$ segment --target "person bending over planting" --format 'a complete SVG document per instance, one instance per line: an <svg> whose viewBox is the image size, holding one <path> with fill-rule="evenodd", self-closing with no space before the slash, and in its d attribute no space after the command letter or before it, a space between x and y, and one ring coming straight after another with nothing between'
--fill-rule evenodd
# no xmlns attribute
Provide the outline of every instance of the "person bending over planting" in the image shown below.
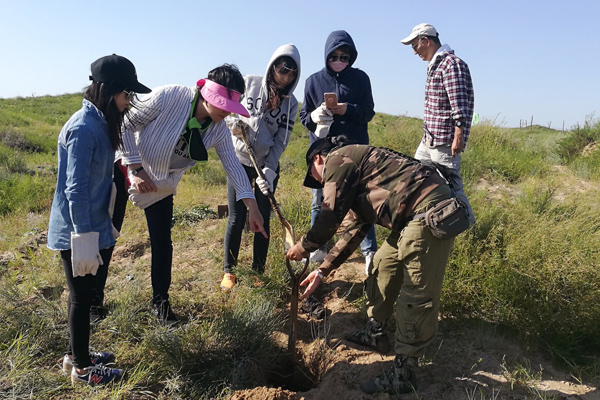
<svg viewBox="0 0 600 400"><path fill-rule="evenodd" d="M348 333L346 337L349 341L370 347L384 353L389 351L390 345L384 330L385 323L391 316L396 303L395 359L392 367L380 375L362 382L361 389L367 393L386 392L391 394L412 392L415 388L415 371L418 361L436 334L441 290L446 264L455 238L438 239L422 218L423 213L453 196L452 189L433 166L423 165L417 160L390 150L366 145L344 144L344 136L319 139L311 145L306 155L307 171L303 186L323 189L323 207L314 224L302 239L286 253L286 259L301 260L333 237L347 213L352 212L351 222L318 269L310 273L300 285L307 286L303 299L312 294L325 277L342 264L360 244L372 224L378 224L391 230L390 234L375 256L366 284L368 322L362 330ZM465 216L460 222L469 226Z"/></svg>

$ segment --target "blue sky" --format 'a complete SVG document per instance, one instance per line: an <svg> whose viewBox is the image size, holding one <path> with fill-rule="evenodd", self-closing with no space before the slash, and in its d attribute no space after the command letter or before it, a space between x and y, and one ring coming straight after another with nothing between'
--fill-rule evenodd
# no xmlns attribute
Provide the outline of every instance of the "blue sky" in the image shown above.
<svg viewBox="0 0 600 400"><path fill-rule="evenodd" d="M303 101L304 79L324 66L323 48L326 37L333 30L344 29L352 35L359 53L355 66L365 71L371 78L376 112L422 117L426 64L399 42L417 23L428 22L437 28L443 43L447 43L469 64L475 88L475 112L500 126L513 127L533 116L534 123L560 129L564 123L567 129L600 111L600 54L598 50L600 3L596 1L513 0L501 1L437 1L407 2L398 0L380 1L244 1L232 0L210 1L174 0L168 1L0 0L0 98L51 95L76 92L88 85L89 63L102 56L114 53L128 57L136 66L140 81L151 87L167 84L193 85L211 69L225 62L237 64L243 74L263 74L270 56L279 45L293 43L299 48L302 59L302 77L294 95Z"/></svg>

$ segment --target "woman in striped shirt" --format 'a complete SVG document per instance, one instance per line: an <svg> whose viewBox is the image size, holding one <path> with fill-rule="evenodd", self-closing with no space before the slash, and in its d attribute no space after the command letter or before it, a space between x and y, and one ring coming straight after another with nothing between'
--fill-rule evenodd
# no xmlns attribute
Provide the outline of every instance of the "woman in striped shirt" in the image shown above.
<svg viewBox="0 0 600 400"><path fill-rule="evenodd" d="M262 218L246 174L236 156L229 131L223 119L232 113L248 116L248 111L238 102L245 89L244 78L234 65L225 64L210 71L207 78L198 81L196 87L173 85L158 87L132 112L132 124L126 123L123 137L124 149L120 155L121 164L127 167L131 184L129 197L132 203L145 211L151 242L151 278L153 291L152 308L153 314L161 321L174 324L178 319L171 309L168 292L171 280L172 255L171 226L173 211L173 197L176 193L176 186L185 172L199 161L207 161L207 149L214 147L229 179L235 187L238 199L243 201L248 208L250 226L253 232L260 232L266 237Z"/></svg>

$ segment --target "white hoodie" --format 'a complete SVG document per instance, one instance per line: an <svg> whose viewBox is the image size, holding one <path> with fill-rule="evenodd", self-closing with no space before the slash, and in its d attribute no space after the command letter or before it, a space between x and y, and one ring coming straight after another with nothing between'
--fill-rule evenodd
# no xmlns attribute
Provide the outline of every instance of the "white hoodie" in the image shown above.
<svg viewBox="0 0 600 400"><path fill-rule="evenodd" d="M269 62L264 77L256 75L248 75L244 77L246 90L241 102L248 110L250 118L239 116L250 128L248 135L249 143L253 148L258 163L261 168L266 167L276 171L281 155L287 146L298 111L298 102L293 93L299 81L301 69L300 55L298 49L292 44L286 44L276 49ZM278 108L265 112L264 107L268 97L268 91L266 81L266 76L271 69L275 60L282 56L289 56L297 63L298 71L295 81L290 85L287 95ZM232 135L233 142L239 161L246 166L253 167L243 141Z"/></svg>

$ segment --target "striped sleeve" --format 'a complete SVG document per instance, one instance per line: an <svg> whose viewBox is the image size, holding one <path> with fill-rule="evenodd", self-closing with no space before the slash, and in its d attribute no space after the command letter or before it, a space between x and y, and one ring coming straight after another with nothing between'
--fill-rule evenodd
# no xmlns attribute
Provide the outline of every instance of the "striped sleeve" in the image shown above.
<svg viewBox="0 0 600 400"><path fill-rule="evenodd" d="M236 192L236 200L240 200L246 198L254 199L255 197L247 175L237 157L233 145L230 132L227 128L225 122L221 121L220 123L215 124L214 128L209 130L203 140L206 148L214 147L219 158L224 168L228 178L234 187Z"/></svg>

